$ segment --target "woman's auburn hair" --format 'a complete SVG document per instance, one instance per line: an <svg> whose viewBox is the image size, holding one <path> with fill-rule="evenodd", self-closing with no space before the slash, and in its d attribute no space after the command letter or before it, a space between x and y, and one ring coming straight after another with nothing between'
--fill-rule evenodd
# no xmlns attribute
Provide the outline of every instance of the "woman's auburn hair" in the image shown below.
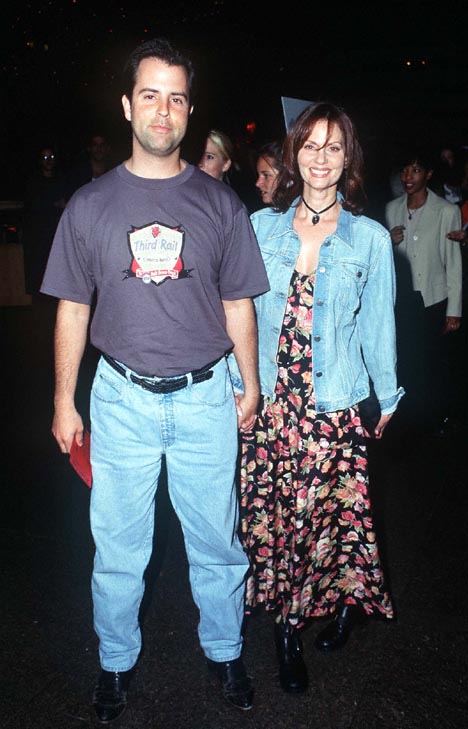
<svg viewBox="0 0 468 729"><path fill-rule="evenodd" d="M312 129L318 121L327 121L329 135L333 126L338 126L343 135L345 159L345 168L338 184L338 190L343 196L342 207L355 215L361 215L366 198L363 181L363 154L354 124L350 118L343 109L329 102L319 102L308 107L298 116L286 137L283 146L282 163L283 167L279 174L276 186L272 197L274 209L279 212L285 212L291 205L296 198L302 194L303 183L297 159L298 153L309 137Z"/></svg>

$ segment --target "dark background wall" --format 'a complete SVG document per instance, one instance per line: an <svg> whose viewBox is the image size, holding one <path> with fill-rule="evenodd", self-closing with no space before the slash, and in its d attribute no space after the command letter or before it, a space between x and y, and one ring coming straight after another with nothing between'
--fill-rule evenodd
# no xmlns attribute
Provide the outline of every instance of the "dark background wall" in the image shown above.
<svg viewBox="0 0 468 729"><path fill-rule="evenodd" d="M204 0L163 3L121 0L96 3L85 0L26 2L20 0L0 10L0 49L2 165L0 200L21 195L22 181L30 169L37 146L52 141L58 145L65 164L83 147L87 132L99 130L110 136L117 159L123 159L129 151L129 130L120 110L120 72L128 52L143 39L164 34L186 47L194 58L199 75L199 93L184 151L190 161L195 161L206 127L219 126L237 139L254 144L284 134L281 95L313 100L330 99L343 105L356 119L366 154L369 174L385 169L394 147L405 137L416 135L436 144L447 138L458 144L468 144L467 40L467 3L456 0L448 6L418 0L380 4L363 0L353 6L292 1L275 13L270 2L250 0ZM255 132L248 138L245 129L248 122L255 122Z"/></svg>

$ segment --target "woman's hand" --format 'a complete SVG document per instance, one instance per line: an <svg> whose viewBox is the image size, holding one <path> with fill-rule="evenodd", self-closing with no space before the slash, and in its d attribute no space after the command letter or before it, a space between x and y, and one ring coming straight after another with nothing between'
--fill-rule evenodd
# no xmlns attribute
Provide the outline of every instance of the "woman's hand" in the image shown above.
<svg viewBox="0 0 468 729"><path fill-rule="evenodd" d="M384 431L388 423L392 417L393 413L385 415L381 415L380 419L375 429L373 434L369 434L365 429L364 432L366 437L371 438L381 439Z"/></svg>
<svg viewBox="0 0 468 729"><path fill-rule="evenodd" d="M462 243L466 243L468 239L468 235L467 231L463 230L456 230L449 232L446 236L448 239Z"/></svg>
<svg viewBox="0 0 468 729"><path fill-rule="evenodd" d="M457 331L459 329L461 322L461 317L447 316L441 333L444 335L448 334L448 333Z"/></svg>
<svg viewBox="0 0 468 729"><path fill-rule="evenodd" d="M390 230L390 234L392 241L393 245L398 245L402 242L404 238L404 234L405 226L401 225L397 225L399 226L396 226Z"/></svg>

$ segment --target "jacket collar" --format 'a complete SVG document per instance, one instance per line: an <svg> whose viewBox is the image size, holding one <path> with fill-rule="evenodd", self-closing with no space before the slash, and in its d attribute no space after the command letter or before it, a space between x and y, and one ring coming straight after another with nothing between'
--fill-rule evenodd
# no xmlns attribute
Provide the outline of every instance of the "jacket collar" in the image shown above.
<svg viewBox="0 0 468 729"><path fill-rule="evenodd" d="M300 197L297 197L293 202L287 211L283 214L278 216L276 224L271 233L270 238L275 238L284 236L292 232L296 235L293 226L293 221L296 209L300 201ZM354 247L352 225L353 215L349 212L341 209L338 220L337 228L332 237L336 236L340 238L343 243L352 248ZM342 202L343 198L342 194L338 192L337 196L339 201Z"/></svg>

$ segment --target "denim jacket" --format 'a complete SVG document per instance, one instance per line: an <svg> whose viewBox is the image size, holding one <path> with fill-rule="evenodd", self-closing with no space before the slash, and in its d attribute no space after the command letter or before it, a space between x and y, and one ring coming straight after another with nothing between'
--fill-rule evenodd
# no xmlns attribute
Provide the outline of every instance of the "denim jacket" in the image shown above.
<svg viewBox="0 0 468 729"><path fill-rule="evenodd" d="M336 231L325 239L320 249L315 281L311 339L313 378L317 413L331 412L355 405L369 395L369 375L372 380L383 414L393 413L404 391L396 386L396 352L394 311L395 293L395 277L392 246L388 231L377 222L364 216L355 216L341 209ZM277 355L289 286L300 247L300 239L292 227L297 199L284 214L276 213L270 208L259 210L251 216L270 282L270 290L255 299L259 338L259 365L261 392L273 399L278 370ZM233 355L229 356L234 389L242 392L242 383Z"/></svg>

